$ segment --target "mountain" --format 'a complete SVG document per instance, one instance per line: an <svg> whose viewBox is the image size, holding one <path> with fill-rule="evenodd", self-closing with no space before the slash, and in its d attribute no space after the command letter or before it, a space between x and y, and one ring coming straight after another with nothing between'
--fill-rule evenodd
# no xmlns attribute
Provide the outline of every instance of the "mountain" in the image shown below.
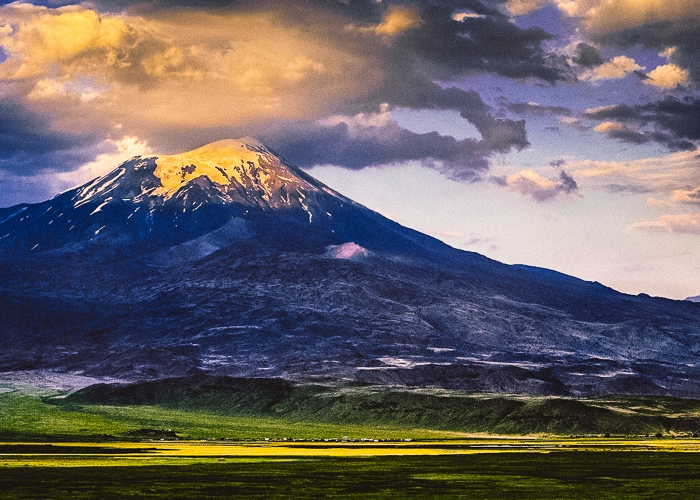
<svg viewBox="0 0 700 500"><path fill-rule="evenodd" d="M280 377L295 381L342 380L388 385L433 386L479 392L585 395L618 393L700 396L700 305L691 302L622 294L602 285L534 267L505 265L475 253L456 250L433 238L404 227L348 199L288 163L256 140L220 141L183 154L133 158L101 178L42 203L0 208L0 370L51 370L132 380L202 373L241 377Z"/></svg>
<svg viewBox="0 0 700 500"><path fill-rule="evenodd" d="M686 301L695 302L700 302L700 295L696 296L689 297L685 299Z"/></svg>
<svg viewBox="0 0 700 500"><path fill-rule="evenodd" d="M351 242L378 250L390 250L410 254L444 250L446 245L414 231L408 230L351 201L281 159L254 139L219 141L183 154L131 159L104 176L46 202L0 209L0 252L6 255L37 255L98 254L105 256L140 256L158 250L169 250L156 257L177 260L196 260L235 242L247 242L270 249L320 251L333 244L338 245Z"/></svg>

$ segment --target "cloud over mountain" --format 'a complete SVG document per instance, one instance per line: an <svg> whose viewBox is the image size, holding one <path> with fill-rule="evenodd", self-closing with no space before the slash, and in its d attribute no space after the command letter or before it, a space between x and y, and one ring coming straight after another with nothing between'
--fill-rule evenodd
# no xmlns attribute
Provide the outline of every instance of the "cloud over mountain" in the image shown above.
<svg viewBox="0 0 700 500"><path fill-rule="evenodd" d="M223 129L237 131L273 122L310 123L335 115L353 116L359 113L379 113L380 106L456 110L480 131L481 140L458 141L450 137L424 136L403 154L394 153L412 133L389 130L389 145L366 147L364 162L339 154L331 160L342 166L389 163L408 158L429 161L436 159L437 140L448 147L437 159L447 161L445 171L454 178L474 178L473 174L454 174L459 170L477 172L487 167L491 154L527 147L524 123L496 117L475 91L441 87L435 81L449 79L474 71L554 82L571 78L566 61L545 51L541 44L552 37L540 28L521 29L491 3L476 1L415 2L285 2L281 1L111 2L51 7L19 2L0 7L0 43L5 57L0 64L0 83L4 92L48 123L54 135L42 143L47 156L64 148L61 131L71 131L95 143L128 135L141 137L163 150L179 148L184 131ZM77 161L63 163L66 169L78 167ZM16 115L20 129L24 114ZM282 142L295 143L294 136Z"/></svg>

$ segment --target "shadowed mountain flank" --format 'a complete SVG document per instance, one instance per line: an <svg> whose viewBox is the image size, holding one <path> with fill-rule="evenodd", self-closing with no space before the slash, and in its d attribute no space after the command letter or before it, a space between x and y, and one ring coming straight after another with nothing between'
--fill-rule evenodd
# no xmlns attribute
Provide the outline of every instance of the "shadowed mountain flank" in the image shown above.
<svg viewBox="0 0 700 500"><path fill-rule="evenodd" d="M602 285L539 268L505 265L475 253L456 250L433 238L400 225L328 188L256 141L248 139L221 141L178 155L133 158L106 175L45 202L0 209L0 370L47 369L130 379L154 378L206 373L217 376L282 378L298 382L330 379L396 386L439 387L477 392L563 395L636 394L700 396L700 303L621 294Z"/></svg>

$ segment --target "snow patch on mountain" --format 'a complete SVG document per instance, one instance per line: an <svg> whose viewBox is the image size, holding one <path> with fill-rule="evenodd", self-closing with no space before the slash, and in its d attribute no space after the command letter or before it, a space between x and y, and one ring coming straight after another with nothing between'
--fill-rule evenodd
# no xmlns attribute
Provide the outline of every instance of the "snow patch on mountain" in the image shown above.
<svg viewBox="0 0 700 500"><path fill-rule="evenodd" d="M326 255L333 258L340 259L362 259L370 256L371 252L357 244L353 242L349 242L338 245L328 245Z"/></svg>

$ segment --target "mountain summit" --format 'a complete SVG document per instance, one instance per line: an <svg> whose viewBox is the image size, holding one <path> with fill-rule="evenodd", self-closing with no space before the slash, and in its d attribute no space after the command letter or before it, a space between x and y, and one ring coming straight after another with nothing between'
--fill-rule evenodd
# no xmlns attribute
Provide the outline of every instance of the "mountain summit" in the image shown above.
<svg viewBox="0 0 700 500"><path fill-rule="evenodd" d="M545 269L499 263L478 254L454 249L435 239L402 226L338 194L252 139L219 141L183 154L132 158L101 178L41 203L0 208L0 370L48 369L122 378L151 378L196 373L312 380L325 379L509 393L588 395L612 393L700 396L700 304L622 294L604 286Z"/></svg>
<svg viewBox="0 0 700 500"><path fill-rule="evenodd" d="M305 174L297 168L285 162L255 139L245 138L237 140L224 140L215 142L182 154L138 157L126 162L110 173L78 189L73 198L76 207L88 203L106 204L115 200L130 201L136 204L147 201L150 206L177 206L185 210L197 210L205 203L226 204L238 204L268 210L301 207L308 211L308 198L322 191L334 196L338 195ZM308 212L309 218L314 216Z"/></svg>
<svg viewBox="0 0 700 500"><path fill-rule="evenodd" d="M282 159L254 138L214 142L183 154L135 157L103 176L43 203L0 209L0 252L18 255L42 253L116 253L141 255L168 248L209 235L205 240L190 243L175 260L198 258L235 241L320 252L329 246L350 243L400 251L415 247L418 239L429 246L444 246L436 241L404 228L349 200ZM376 224L382 226L380 237L377 232Z"/></svg>

